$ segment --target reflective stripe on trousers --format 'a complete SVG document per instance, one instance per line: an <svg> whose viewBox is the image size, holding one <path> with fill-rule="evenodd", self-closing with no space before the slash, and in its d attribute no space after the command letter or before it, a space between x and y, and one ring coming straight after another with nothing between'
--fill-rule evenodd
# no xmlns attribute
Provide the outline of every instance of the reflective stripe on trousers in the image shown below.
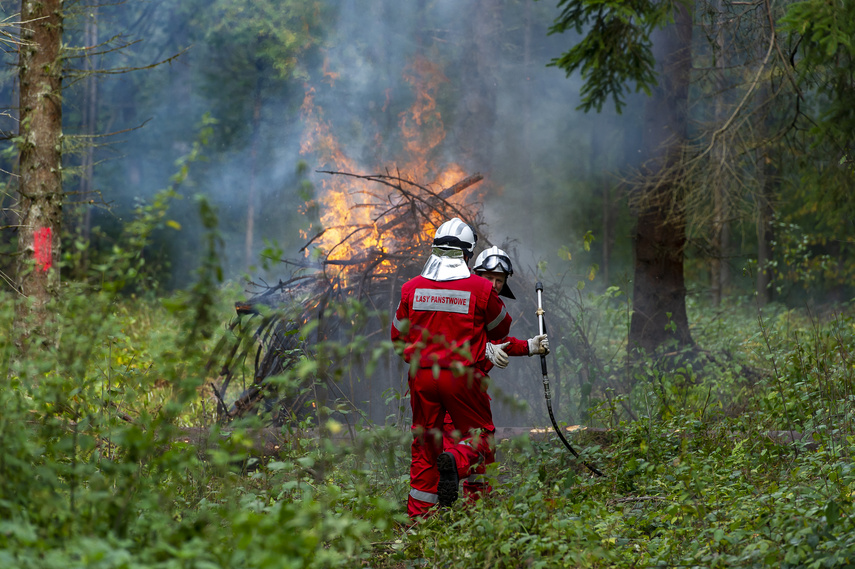
<svg viewBox="0 0 855 569"><path fill-rule="evenodd" d="M413 487L408 495L415 499L433 504L436 504L438 501L438 494L421 491L414 488Z"/></svg>

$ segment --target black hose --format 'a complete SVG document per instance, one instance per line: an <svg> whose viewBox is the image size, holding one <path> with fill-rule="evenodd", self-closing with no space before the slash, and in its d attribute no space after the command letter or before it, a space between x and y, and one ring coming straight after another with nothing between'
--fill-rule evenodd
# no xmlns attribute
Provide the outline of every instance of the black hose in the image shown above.
<svg viewBox="0 0 855 569"><path fill-rule="evenodd" d="M567 440L559 427L555 418L552 406L548 376L544 373L544 388L547 407L551 421L555 431L564 445L576 458L580 458L580 456ZM594 474L600 477L604 475L598 469L584 461L581 462ZM541 356L542 367L545 371L545 356Z"/></svg>
<svg viewBox="0 0 855 569"><path fill-rule="evenodd" d="M558 425L554 415L551 400L551 395L545 354L540 356L545 397L548 411L554 430L564 445L576 458L581 459L578 453L567 440ZM539 333L544 335L546 328L544 314L541 304L541 293L543 289L543 284L537 281L536 287L538 302L538 311ZM601 477L604 475L598 469L582 460L583 465L587 467L591 472L597 476Z"/></svg>

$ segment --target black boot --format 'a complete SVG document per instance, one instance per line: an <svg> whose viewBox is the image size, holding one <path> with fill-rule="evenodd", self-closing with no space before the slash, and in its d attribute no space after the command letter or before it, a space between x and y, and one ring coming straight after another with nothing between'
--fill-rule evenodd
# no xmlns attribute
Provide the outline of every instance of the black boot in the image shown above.
<svg viewBox="0 0 855 569"><path fill-rule="evenodd" d="M450 506L458 499L458 488L459 480L455 458L451 453L445 452L439 455L437 459L437 466L439 471L438 500L440 506Z"/></svg>

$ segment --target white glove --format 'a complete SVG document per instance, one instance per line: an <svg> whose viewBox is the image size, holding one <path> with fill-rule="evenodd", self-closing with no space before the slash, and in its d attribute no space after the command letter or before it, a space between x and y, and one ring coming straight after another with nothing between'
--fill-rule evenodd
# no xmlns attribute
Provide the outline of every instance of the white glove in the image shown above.
<svg viewBox="0 0 855 569"><path fill-rule="evenodd" d="M527 340L528 344L529 355L547 355L549 352L549 343L547 334L543 334L534 337Z"/></svg>
<svg viewBox="0 0 855 569"><path fill-rule="evenodd" d="M509 356L503 349L511 342L507 342L500 344L493 344L489 342L486 345L486 356L489 361L502 370L507 367L509 363Z"/></svg>

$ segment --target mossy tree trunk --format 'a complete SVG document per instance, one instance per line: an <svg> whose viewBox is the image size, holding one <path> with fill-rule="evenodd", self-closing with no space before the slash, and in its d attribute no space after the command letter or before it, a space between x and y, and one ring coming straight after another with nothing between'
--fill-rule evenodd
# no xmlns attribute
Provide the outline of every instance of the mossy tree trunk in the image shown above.
<svg viewBox="0 0 855 569"><path fill-rule="evenodd" d="M17 279L19 290L23 297L16 314L19 337L23 340L44 327L49 319L48 302L59 290L60 235L63 199L61 158L62 132L62 104L61 89L62 69L61 46L63 27L62 0L21 0L21 44L19 48L20 115L19 196L18 264Z"/></svg>

